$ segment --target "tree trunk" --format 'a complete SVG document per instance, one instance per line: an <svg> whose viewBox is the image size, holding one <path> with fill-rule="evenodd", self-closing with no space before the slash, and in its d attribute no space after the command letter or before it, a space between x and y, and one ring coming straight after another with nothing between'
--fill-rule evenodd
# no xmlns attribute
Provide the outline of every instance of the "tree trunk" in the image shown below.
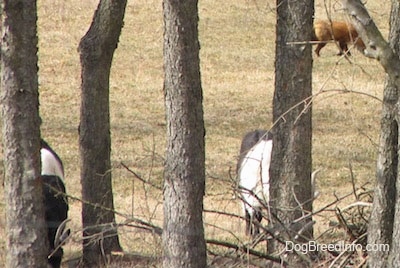
<svg viewBox="0 0 400 268"><path fill-rule="evenodd" d="M396 200L396 196L400 196L396 192L396 188L398 173L398 125L397 121L398 90L393 80L388 77L385 82L383 97L383 103L381 121L381 128L378 159L377 163L376 182L375 186L373 206L368 228L368 243L376 245L381 244L392 245L392 239L394 223ZM369 267L385 267L389 251L377 250L369 252Z"/></svg>
<svg viewBox="0 0 400 268"><path fill-rule="evenodd" d="M115 221L111 174L111 163L110 156L111 148L109 102L109 79L113 55L117 45L122 27L126 4L126 0L113 1L109 0L101 0L95 14L90 28L79 44L79 49L82 68L82 96L81 111L80 134L81 170L82 198L86 201L82 206L82 217L85 238L97 234L96 238L87 239L83 240L83 256L85 265L93 265L101 260L102 253L109 254L113 251L121 251L117 231L113 226Z"/></svg>
<svg viewBox="0 0 400 268"><path fill-rule="evenodd" d="M311 173L312 163L311 156L312 120L308 99L312 94L312 54L311 45L291 45L287 43L291 42L311 40L312 34L314 7L314 1L293 1L277 0L277 22L276 31L275 90L273 102L273 120L275 124L273 130L273 152L270 170L271 182L271 205L272 213L271 226L277 230L281 230L281 240L299 242L312 238L312 225L306 232L297 241L295 237L296 233L306 224L312 222L310 217L293 226L293 222L312 210L312 201ZM267 246L270 252L276 252L283 247L275 241L270 241ZM297 267L302 263L296 258L289 258L288 263ZM286 228L290 228L290 232L282 231ZM283 224L285 228L281 229Z"/></svg>
<svg viewBox="0 0 400 268"><path fill-rule="evenodd" d="M393 162L389 167L392 172L389 176L385 176L385 178L379 176L380 172L377 172L377 180L383 180L378 184L382 187L387 187L386 191L380 193L386 193L387 206L384 213L381 217L374 215L370 217L377 217L384 220L380 230L384 233L385 241L373 241L373 236L368 243L381 244L386 244L390 245L390 249L388 259L388 267L398 267L400 260L400 188L399 165L399 158L398 151L400 112L398 108L400 103L399 92L400 80L397 72L397 76L388 78L384 90L384 111L381 118L389 116L395 116L396 120L387 123L391 125L388 126L382 122L381 137L388 135L391 139L391 144L381 144L380 149L383 151L382 156L385 154L384 149L388 150L387 155ZM391 8L389 43L391 47L397 55L398 64L400 64L400 5L399 1L393 0ZM374 259L379 261L386 257L387 252L383 251L384 256L380 256L380 250L376 256L371 257L371 265ZM390 227L393 227L392 239L392 243L386 239L390 234ZM396 107L393 107L393 96L397 96ZM377 231L371 230L370 235L374 235ZM374 210L381 209L378 205ZM394 222L393 219L393 206L394 208ZM376 190L375 199L378 194ZM388 179L386 184L384 179Z"/></svg>
<svg viewBox="0 0 400 268"><path fill-rule="evenodd" d="M36 1L26 1L3 1L2 20L3 33L1 45L1 69L2 73L1 86L1 94L5 175L6 229L6 236L7 253L5 267L47 267L47 232L45 228L42 188L40 177L40 129L38 85L37 46L38 41L36 23L37 19L36 6Z"/></svg>
<svg viewBox="0 0 400 268"><path fill-rule="evenodd" d="M204 138L205 132L204 128L199 60L198 17L197 0L182 1L170 0L164 0L163 4L164 10L164 57L165 79L164 83L167 129L168 140L164 179L164 215L163 246L164 252L163 267L206 267L206 249L202 216L203 204L203 198L205 190L205 143Z"/></svg>
<svg viewBox="0 0 400 268"><path fill-rule="evenodd" d="M385 80L384 99L382 110L380 146L377 170L377 181L374 196L374 201L373 208L370 220L368 243L373 244L386 244L390 245L390 251L377 250L369 252L370 258L369 263L370 267L381 267L385 266L392 267L397 267L400 262L400 229L398 225L400 224L400 204L398 199L400 192L400 180L398 172L399 166L398 152L399 126L399 112L398 108L399 102L398 90L399 82L396 86L396 78L390 76ZM392 1L390 24L389 44L396 54L399 55L400 36L399 1ZM382 261L388 260L387 265Z"/></svg>
<svg viewBox="0 0 400 268"><path fill-rule="evenodd" d="M369 15L363 4L358 0L352 0L348 1L342 1L364 43L368 45L364 54L380 61L388 75L385 83L381 123L381 128L378 160L377 162L376 185L374 193L374 197L373 206L368 228L368 244L377 246L385 244L389 246L390 250L381 249L368 252L369 256L368 263L369 267L397 267L400 260L400 202L399 198L400 194L399 161L398 157L399 125L400 113L399 109L400 67L400 60L398 55L400 55L400 9L398 1L393 0L390 21L390 46L384 39Z"/></svg>

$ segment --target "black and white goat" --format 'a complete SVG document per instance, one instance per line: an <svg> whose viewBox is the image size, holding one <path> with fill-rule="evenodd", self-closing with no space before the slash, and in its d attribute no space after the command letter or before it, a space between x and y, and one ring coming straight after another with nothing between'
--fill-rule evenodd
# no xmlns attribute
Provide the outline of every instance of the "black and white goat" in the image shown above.
<svg viewBox="0 0 400 268"><path fill-rule="evenodd" d="M41 142L41 176L43 184L43 188L46 226L48 233L48 238L50 250L48 261L49 265L54 268L57 268L61 266L63 251L62 246L69 234L69 230L65 231L64 232L67 221L68 203L65 193L66 193L64 182L64 171L62 161L55 151L42 139Z"/></svg>
<svg viewBox="0 0 400 268"><path fill-rule="evenodd" d="M269 193L269 169L271 160L272 148L272 136L269 132L262 130L257 130L247 133L243 138L240 150L240 154L237 167L237 171L239 183L239 187L246 220L246 234L254 236L259 233L259 225L262 219L261 209L267 206L270 198Z"/></svg>
<svg viewBox="0 0 400 268"><path fill-rule="evenodd" d="M272 153L273 142L272 141L272 134L264 130L257 130L247 133L243 138L240 150L240 154L237 167L237 171L239 183L239 188L244 210L246 221L246 234L254 236L259 234L259 228L262 218L262 208L268 208L268 204L270 199L270 181L269 172ZM318 169L311 173L311 182L313 197L314 200L320 194L316 189L316 176L320 169Z"/></svg>

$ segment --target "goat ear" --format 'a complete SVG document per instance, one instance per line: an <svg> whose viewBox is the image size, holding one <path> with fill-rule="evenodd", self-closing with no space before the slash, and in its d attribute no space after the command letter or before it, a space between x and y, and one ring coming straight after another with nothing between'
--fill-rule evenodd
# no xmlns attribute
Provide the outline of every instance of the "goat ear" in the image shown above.
<svg viewBox="0 0 400 268"><path fill-rule="evenodd" d="M55 248L62 246L62 243L63 245L68 237L69 237L70 233L70 229L65 230L67 222L71 221L70 219L66 219L61 223L57 229L57 231L54 240L54 244Z"/></svg>

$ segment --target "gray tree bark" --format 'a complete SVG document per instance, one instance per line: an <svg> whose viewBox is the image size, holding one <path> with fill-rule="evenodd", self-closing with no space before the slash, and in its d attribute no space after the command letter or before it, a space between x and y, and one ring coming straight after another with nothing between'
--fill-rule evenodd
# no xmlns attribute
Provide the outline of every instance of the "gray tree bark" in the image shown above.
<svg viewBox="0 0 400 268"><path fill-rule="evenodd" d="M270 226L276 230L280 230L279 238L285 241L292 241L298 243L312 238L312 224L299 238L295 239L296 233L304 226L313 220L309 217L295 224L292 224L304 215L304 212L312 212L312 203L311 170L312 166L311 153L312 125L311 108L307 100L312 94L312 52L310 44L300 45L289 45L290 42L311 40L313 23L314 7L314 1L277 0L276 48L275 65L275 89L273 103L273 120L275 124L272 130L273 136L273 146L272 161L270 169L271 183L271 207L272 215ZM295 268L305 264L293 253L288 259L288 263ZM277 252L283 247L275 240L268 242L268 249L270 253Z"/></svg>
<svg viewBox="0 0 400 268"><path fill-rule="evenodd" d="M205 143L204 139L205 133L204 127L199 59L198 22L198 0L181 1L173 0L163 0L164 14L164 63L165 75L164 84L167 130L167 148L164 179L164 192L163 267L206 267L206 248L202 215L203 207L203 198L205 190Z"/></svg>
<svg viewBox="0 0 400 268"><path fill-rule="evenodd" d="M36 24L37 20L36 1L19 0L17 1L3 1L2 20L3 33L1 45L1 94L5 177L6 227L5 231L7 235L6 240L7 250L5 267L47 267L47 231L45 227L42 191L42 184L40 178L40 127L39 108L37 52L38 41Z"/></svg>
<svg viewBox="0 0 400 268"><path fill-rule="evenodd" d="M369 222L368 233L368 243L372 245L386 244L390 246L390 251L378 250L368 252L369 256L368 263L369 267L397 267L400 262L400 189L398 143L399 137L399 126L400 112L398 107L400 103L399 94L400 81L399 77L400 73L400 61L399 57L400 49L400 11L399 2L395 0L392 1L392 6L390 22L390 39L389 43L386 42L377 28L361 1L355 0L342 1L352 21L367 47L364 53L366 56L377 59L381 64L388 75L385 82L381 122L381 128L378 161L377 162L376 184L374 194L373 208Z"/></svg>
<svg viewBox="0 0 400 268"><path fill-rule="evenodd" d="M113 226L115 222L111 172L111 162L110 158L111 148L109 100L109 79L113 55L118 43L123 23L125 9L127 1L123 0L114 1L110 0L101 0L95 14L89 30L81 40L79 46L80 57L82 69L81 73L82 81L82 96L80 130L81 173L82 197L86 202L82 204L82 218L84 231L83 236L87 237L97 234L97 238L83 239L83 258L86 266L92 266L101 262L104 254L109 254L113 251L121 251L117 230Z"/></svg>

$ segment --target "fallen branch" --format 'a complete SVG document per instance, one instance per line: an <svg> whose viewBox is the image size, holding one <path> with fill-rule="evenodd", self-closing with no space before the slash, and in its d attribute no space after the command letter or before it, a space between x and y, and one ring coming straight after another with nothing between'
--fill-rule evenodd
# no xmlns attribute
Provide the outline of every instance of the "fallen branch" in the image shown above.
<svg viewBox="0 0 400 268"><path fill-rule="evenodd" d="M206 239L206 243L209 244L226 247L229 248L237 250L235 251L240 251L244 253L249 254L254 256L272 261L281 264L287 265L286 261L282 260L280 257L276 257L257 251L250 248L246 246L242 246L224 241L220 241L211 239Z"/></svg>

